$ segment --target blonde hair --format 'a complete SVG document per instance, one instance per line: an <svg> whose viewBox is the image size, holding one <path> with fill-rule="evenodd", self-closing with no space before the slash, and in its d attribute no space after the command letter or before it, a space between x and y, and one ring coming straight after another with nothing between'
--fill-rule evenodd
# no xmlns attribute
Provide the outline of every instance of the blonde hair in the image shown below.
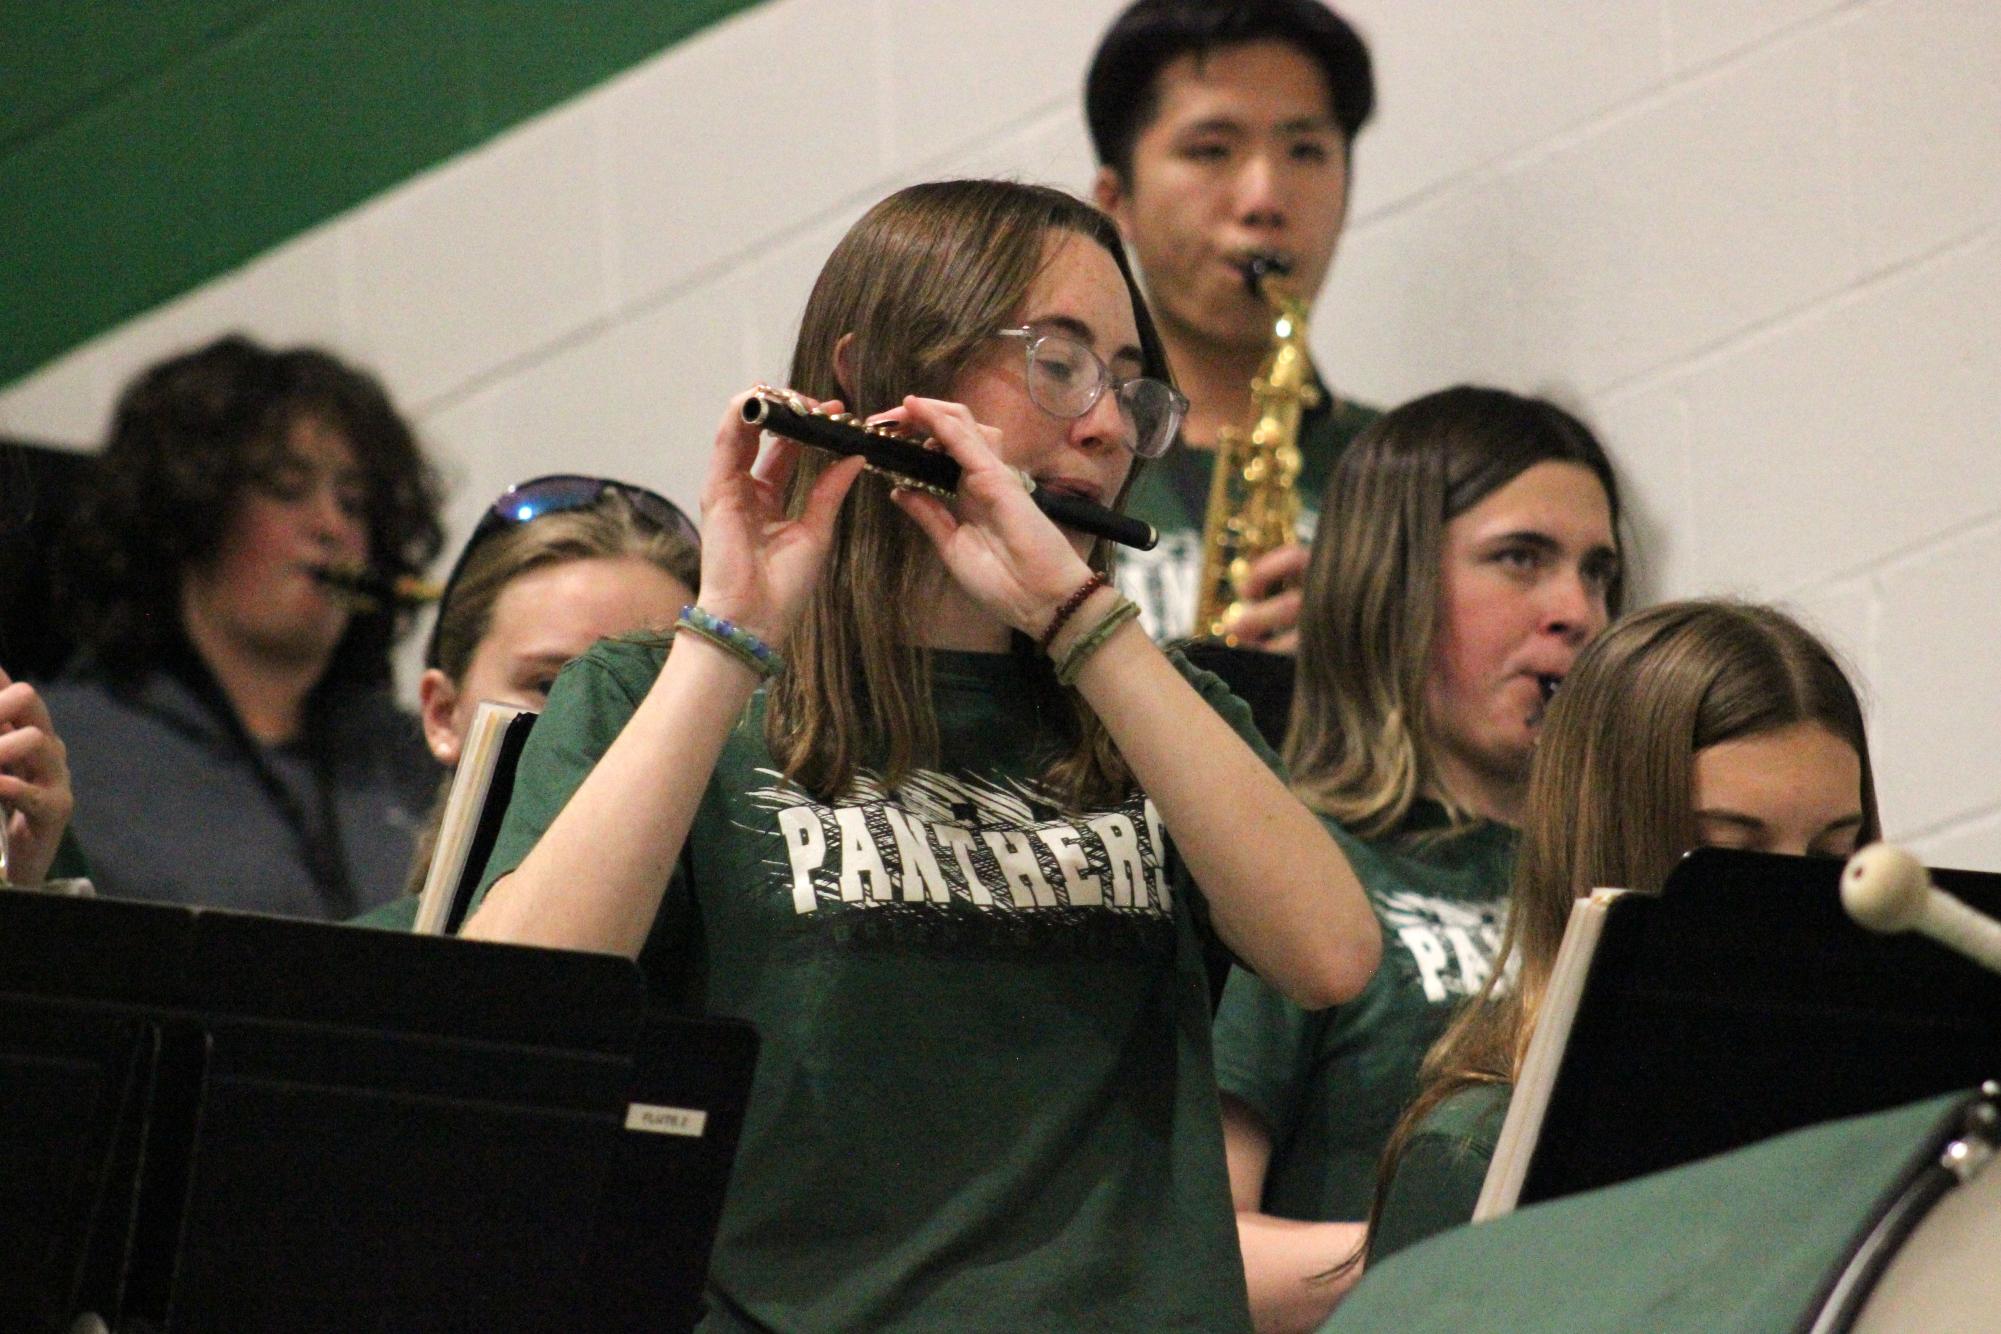
<svg viewBox="0 0 2001 1334"><path fill-rule="evenodd" d="M1445 528L1450 521L1540 462L1567 462L1590 468L1604 489L1616 535L1621 517L1616 479L1602 446L1582 421L1553 403L1496 389L1461 385L1423 396L1393 410L1366 427L1344 451L1330 478L1304 585L1294 700L1283 753L1302 801L1366 838L1383 837L1402 824L1420 793L1435 792L1455 822L1463 817L1437 781L1424 704L1436 636ZM1624 592L1617 573L1607 590L1608 606L1616 615Z"/></svg>
<svg viewBox="0 0 2001 1334"><path fill-rule="evenodd" d="M425 663L460 685L491 628L494 607L507 587L530 571L582 560L633 557L646 561L694 591L700 587L700 549L686 534L649 521L617 487L607 487L592 505L550 512L492 533L470 551L440 606ZM442 781L416 838L404 885L406 894L420 894L434 853L451 784L449 772ZM664 634L670 627L653 627Z"/></svg>
<svg viewBox="0 0 2001 1334"><path fill-rule="evenodd" d="M957 376L998 330L1013 323L1045 261L1051 233L1074 232L1100 244L1117 264L1132 300L1145 375L1168 380L1165 354L1109 218L1061 191L1011 182L967 180L912 186L877 204L842 238L823 268L806 307L791 369L791 387L819 399L841 398L850 412L866 415L896 406L906 393L945 398ZM788 648L789 665L767 694L766 742L788 778L825 801L849 790L865 762L879 765L888 786L935 757L939 744L927 657L915 645L935 564L926 537L890 502L888 485L865 475L841 508L826 568ZM1100 722L1073 692L1059 687L1046 660L1018 635L1015 643L1048 711L1065 721L1070 748L1053 762L1043 780L1067 802L1079 806L1115 799L1131 788L1130 773ZM828 457L807 451L792 479L794 512ZM843 384L837 372L837 347L851 334L845 358L853 382ZM1100 541L1089 557L1094 570L1109 569L1109 546Z"/></svg>
<svg viewBox="0 0 2001 1334"><path fill-rule="evenodd" d="M1657 891L1697 837L1692 808L1695 756L1711 746L1805 722L1818 723L1853 747L1860 763L1861 844L1880 838L1880 820L1861 705L1839 662L1821 642L1787 615L1773 608L1726 600L1695 600L1658 605L1617 622L1584 651L1548 711L1532 765L1525 821L1503 940L1486 984L1464 1007L1424 1059L1418 1095L1386 1145L1371 1226L1379 1219L1386 1185L1414 1128L1450 1095L1474 1084L1512 1084L1520 1069L1574 900L1601 885Z"/></svg>
<svg viewBox="0 0 2001 1334"><path fill-rule="evenodd" d="M539 568L587 559L633 557L646 561L694 591L700 584L700 548L685 534L650 521L616 485L608 485L591 505L544 513L526 522L510 525L482 539L467 555L439 609L426 665L438 668L456 683L461 680L491 627L493 610L501 594L519 577Z"/></svg>

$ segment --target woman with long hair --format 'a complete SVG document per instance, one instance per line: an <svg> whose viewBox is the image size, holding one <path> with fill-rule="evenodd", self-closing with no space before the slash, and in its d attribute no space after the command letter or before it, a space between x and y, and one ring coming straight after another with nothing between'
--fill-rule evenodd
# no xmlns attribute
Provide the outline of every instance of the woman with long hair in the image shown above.
<svg viewBox="0 0 2001 1334"><path fill-rule="evenodd" d="M1231 1175L1253 1312L1262 1331L1314 1328L1346 1288L1320 1277L1358 1246L1383 1144L1416 1089L1417 1065L1460 1001L1484 983L1498 937L1530 758L1550 690L1620 604L1617 484L1604 451L1584 423L1554 404L1492 388L1456 386L1401 405L1366 428L1335 466L1307 573L1292 723L1284 746L1296 793L1325 819L1363 882L1385 929L1384 964L1359 998L1329 1010L1308 1012L1242 969L1231 975L1214 1028Z"/></svg>
<svg viewBox="0 0 2001 1334"><path fill-rule="evenodd" d="M701 591L668 644L602 644L562 674L524 755L485 895L466 934L638 955L656 987L690 1005L757 1023L762 1051L711 1271L710 1329L1245 1328L1246 1318L1215 1105L1202 944L1208 932L1305 1004L1352 996L1373 969L1379 941L1364 897L1334 843L1278 779L1240 701L1150 643L1106 578L1106 544L1052 523L1022 483L1114 507L1139 463L1172 442L1183 406L1109 220L1065 194L1028 185L963 180L907 188L873 208L834 249L808 301L791 371L792 389L928 438L963 469L955 499L920 493L780 441L765 454L733 402L720 429L704 495Z"/></svg>
<svg viewBox="0 0 2001 1334"><path fill-rule="evenodd" d="M1535 757L1502 954L1486 985L1425 1059L1422 1090L1391 1138L1370 1231L1371 1262L1471 1217L1575 899L1602 885L1657 891L1684 852L1701 845L1801 855L1845 856L1881 835L1861 706L1847 676L1825 646L1788 616L1771 608L1732 601L1665 603L1621 620L1586 650L1552 706Z"/></svg>

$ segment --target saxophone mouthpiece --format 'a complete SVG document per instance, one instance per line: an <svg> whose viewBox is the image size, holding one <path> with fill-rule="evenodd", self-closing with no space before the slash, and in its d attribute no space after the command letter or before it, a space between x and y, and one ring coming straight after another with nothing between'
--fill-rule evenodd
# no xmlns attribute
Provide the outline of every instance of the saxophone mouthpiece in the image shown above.
<svg viewBox="0 0 2001 1334"><path fill-rule="evenodd" d="M1262 298L1264 281L1268 278L1288 278L1292 271L1292 263L1283 256L1266 252L1253 252L1245 258L1240 266L1245 278L1247 288L1252 296Z"/></svg>

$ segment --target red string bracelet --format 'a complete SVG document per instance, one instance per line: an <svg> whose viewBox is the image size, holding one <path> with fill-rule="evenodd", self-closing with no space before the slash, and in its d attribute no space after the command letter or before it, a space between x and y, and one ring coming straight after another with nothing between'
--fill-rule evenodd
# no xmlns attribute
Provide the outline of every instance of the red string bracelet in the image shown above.
<svg viewBox="0 0 2001 1334"><path fill-rule="evenodd" d="M1050 624L1038 641L1039 647L1044 652L1048 651L1060 630L1079 608L1095 591L1108 585L1109 581L1104 573L1093 573L1091 577L1071 594L1057 610Z"/></svg>

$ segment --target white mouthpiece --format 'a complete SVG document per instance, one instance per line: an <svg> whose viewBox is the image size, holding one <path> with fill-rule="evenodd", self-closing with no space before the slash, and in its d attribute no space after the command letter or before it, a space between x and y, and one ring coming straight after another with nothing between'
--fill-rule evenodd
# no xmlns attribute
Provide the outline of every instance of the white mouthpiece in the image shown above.
<svg viewBox="0 0 2001 1334"><path fill-rule="evenodd" d="M1911 854L1890 843L1878 842L1858 850L1848 861L1841 879L1841 900L1852 919L1868 929L1886 933L1906 930L1920 924L1932 886L1923 865Z"/></svg>

